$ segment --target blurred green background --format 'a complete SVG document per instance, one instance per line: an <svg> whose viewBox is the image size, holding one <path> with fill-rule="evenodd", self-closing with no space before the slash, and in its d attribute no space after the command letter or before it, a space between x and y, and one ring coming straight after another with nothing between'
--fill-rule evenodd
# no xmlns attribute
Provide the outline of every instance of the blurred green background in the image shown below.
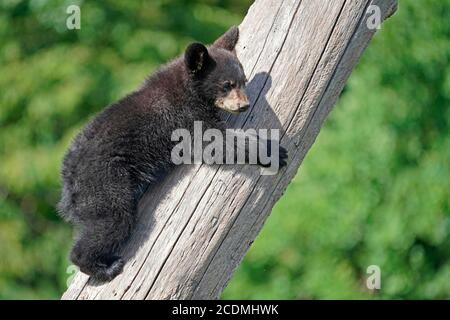
<svg viewBox="0 0 450 320"><path fill-rule="evenodd" d="M338 104L330 116L296 177L279 203L222 296L226 299L272 298L277 299L370 298L450 298L450 46L450 3L446 0L404 0L394 17L387 21L371 43L353 74ZM146 76L159 65L180 53L191 40L211 42L232 24L239 24L250 5L251 0L157 1L101 1L1 0L0 5L0 299L58 298L66 288L68 257L73 232L56 214L55 205L59 197L59 168L62 156L71 138L93 114L138 86ZM81 5L81 30L71 31L65 28L66 7L71 4ZM382 273L381 290L373 292L365 288L368 265L379 265Z"/></svg>

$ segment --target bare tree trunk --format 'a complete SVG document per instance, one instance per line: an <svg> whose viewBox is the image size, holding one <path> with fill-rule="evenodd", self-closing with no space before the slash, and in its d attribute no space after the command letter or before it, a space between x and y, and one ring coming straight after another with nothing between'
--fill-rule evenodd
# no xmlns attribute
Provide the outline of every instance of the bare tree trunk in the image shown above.
<svg viewBox="0 0 450 320"><path fill-rule="evenodd" d="M306 153L314 141L325 118L336 101L358 59L376 30L368 26L376 20L378 11L383 21L396 10L396 0L257 0L251 7L240 27L241 37L236 50L250 81L249 94L252 101L251 111L237 116L229 116L228 121L231 127L281 129L281 144L289 150L289 164L276 176L261 175L258 166L219 166L197 165L179 167L158 187L148 191L140 203L141 216L139 225L124 253L129 260L122 274L108 284L96 285L79 271L62 299L205 299L218 298L251 244L261 229L272 208L296 173Z"/></svg>

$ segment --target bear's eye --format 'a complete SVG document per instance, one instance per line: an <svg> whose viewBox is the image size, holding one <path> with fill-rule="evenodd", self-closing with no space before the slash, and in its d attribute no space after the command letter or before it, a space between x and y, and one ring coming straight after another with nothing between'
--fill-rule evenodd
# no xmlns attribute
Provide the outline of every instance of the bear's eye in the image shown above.
<svg viewBox="0 0 450 320"><path fill-rule="evenodd" d="M223 87L224 91L230 91L233 87L233 86L231 82L228 81L224 83Z"/></svg>

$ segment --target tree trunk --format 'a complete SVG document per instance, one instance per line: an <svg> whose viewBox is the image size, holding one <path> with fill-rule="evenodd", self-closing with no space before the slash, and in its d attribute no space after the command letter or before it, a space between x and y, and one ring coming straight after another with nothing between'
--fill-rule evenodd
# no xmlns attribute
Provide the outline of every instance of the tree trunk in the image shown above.
<svg viewBox="0 0 450 320"><path fill-rule="evenodd" d="M248 112L226 118L231 128L280 129L281 144L289 150L288 164L276 175L261 175L260 167L247 165L194 165L178 167L159 185L146 193L140 204L140 222L124 252L124 257L129 259L122 274L109 283L98 285L79 271L62 299L207 299L218 298L248 249L261 229L272 208L296 173L302 161L315 139L325 118L335 103L357 61L376 30L367 26L376 19L377 9L371 5L379 6L382 21L396 10L396 0L256 0L240 26L240 39L236 50L249 80L248 91L252 107Z"/></svg>

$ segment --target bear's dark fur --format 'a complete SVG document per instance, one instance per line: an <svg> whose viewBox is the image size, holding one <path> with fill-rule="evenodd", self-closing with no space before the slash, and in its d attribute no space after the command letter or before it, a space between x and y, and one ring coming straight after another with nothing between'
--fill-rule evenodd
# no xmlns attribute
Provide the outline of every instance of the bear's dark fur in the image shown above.
<svg viewBox="0 0 450 320"><path fill-rule="evenodd" d="M203 129L212 128L224 129L218 115L219 107L236 113L248 109L248 101L243 92L246 80L242 67L233 51L238 39L238 27L233 27L208 48L199 43L190 44L184 55L166 65L145 81L141 88L108 107L90 122L75 138L64 158L62 169L63 190L59 206L60 214L78 228L79 233L70 255L72 262L80 267L81 271L101 281L109 281L122 272L124 262L118 254L118 249L127 239L135 224L138 201L148 185L156 182L172 166L171 151L175 143L170 140L174 129L185 128L192 131L194 121L203 121ZM229 98L229 91L237 89L233 99ZM281 161L284 166L286 154L282 149Z"/></svg>

